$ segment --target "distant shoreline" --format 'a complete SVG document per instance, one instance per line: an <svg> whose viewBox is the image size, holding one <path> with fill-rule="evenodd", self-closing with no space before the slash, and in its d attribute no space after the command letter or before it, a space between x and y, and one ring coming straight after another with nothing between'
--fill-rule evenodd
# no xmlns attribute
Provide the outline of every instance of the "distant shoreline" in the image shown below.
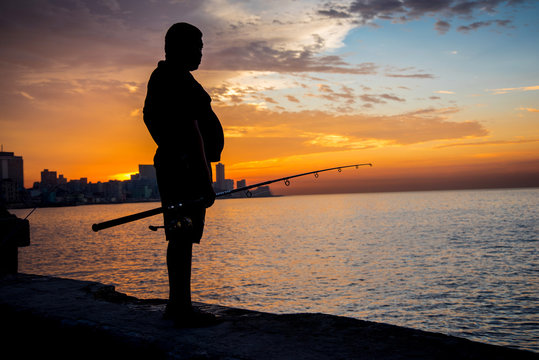
<svg viewBox="0 0 539 360"><path fill-rule="evenodd" d="M458 191L479 191L512 190L535 189L539 189L539 186L525 186L521 187L509 187L479 188L445 189L431 189L417 190L413 189L407 190L368 191L356 192L351 193L343 192L306 193L294 194L274 194L266 196L254 196L251 198L281 197L290 196L330 195L347 194L364 194L387 193L404 193L415 192ZM125 204L159 202L162 200L158 199L145 199L129 201L115 202L80 203L70 204L23 204L19 203L11 204L7 204L6 209L22 209L45 208L67 207L71 207L87 205L102 205ZM224 197L218 198L218 200L231 199L247 199L250 197L244 196L226 196Z"/></svg>

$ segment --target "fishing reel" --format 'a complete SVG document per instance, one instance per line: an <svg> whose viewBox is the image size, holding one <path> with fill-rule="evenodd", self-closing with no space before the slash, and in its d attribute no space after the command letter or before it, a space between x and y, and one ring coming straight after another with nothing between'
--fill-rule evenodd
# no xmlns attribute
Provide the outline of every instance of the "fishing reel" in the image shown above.
<svg viewBox="0 0 539 360"><path fill-rule="evenodd" d="M193 227L193 223L191 218L186 216L183 216L178 219L175 219L169 222L168 226L162 225L164 226L154 226L150 225L149 228L152 231L157 231L158 229L177 230L181 229L185 230L194 228Z"/></svg>

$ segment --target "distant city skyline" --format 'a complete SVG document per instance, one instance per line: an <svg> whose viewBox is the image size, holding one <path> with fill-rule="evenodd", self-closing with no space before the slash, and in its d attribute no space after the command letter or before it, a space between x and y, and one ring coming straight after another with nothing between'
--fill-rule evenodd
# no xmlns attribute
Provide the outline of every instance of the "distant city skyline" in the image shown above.
<svg viewBox="0 0 539 360"><path fill-rule="evenodd" d="M1 151L0 156L0 194L7 203L34 205L69 205L95 203L140 201L158 201L159 195L154 165L138 164L138 173L129 173L129 179L121 180L117 179L93 182L84 177L77 179L69 179L57 171L46 168L42 170L40 180L28 188L22 187L24 176L23 157L10 152ZM520 181L519 187L538 187L539 176L525 177L518 173L507 175L500 171L498 176L487 179L470 171L465 178L455 182L445 168L445 171L435 174L425 174L424 180L418 179L416 174L408 175L417 179L413 182L404 182L395 188L391 189L391 183L364 178L364 172L356 173L357 181L361 181L366 192L441 190L461 189L504 188L507 183L513 181ZM340 173L332 175L329 173L322 177L294 179L294 186L286 187L279 182L272 185L273 190L268 186L259 187L255 190L243 193L235 193L232 197L261 196L273 196L277 188L277 195L295 195L294 188L299 184L301 189L310 193L343 193L349 179L342 178ZM246 179L235 180L226 178L225 164L218 162L215 166L213 186L216 192L221 192L243 187L247 185ZM433 176L438 177L438 184L434 184L431 180ZM508 181L507 176L514 178ZM333 191L326 190L331 186Z"/></svg>
<svg viewBox="0 0 539 360"><path fill-rule="evenodd" d="M411 191L496 188L525 187L539 187L539 172L531 161L527 168L533 171L526 173L525 169L516 169L508 173L502 168L495 166L490 168L494 176L486 177L472 166L463 174L446 167L438 167L438 171L432 171L432 167L417 171L407 173L395 178L372 178L368 176L370 169L357 173L352 171L345 173L349 176L327 174L313 182L311 178L294 180L294 186L288 187L278 183L272 185L272 192L280 195L364 192ZM60 182L66 183L70 182L92 184L96 184L132 180L137 178L143 168L142 173L155 172L153 165L138 164L139 172L128 173L119 178L91 180L91 174L77 179L69 179L56 170L49 170L56 173ZM224 191L245 186L248 182L244 179L235 180L226 178L224 163L215 163L213 174L215 181L213 185L216 191ZM249 183L254 183L268 180L268 178L261 178ZM293 174L276 174L275 178ZM34 188L36 181L30 186L25 186L26 189ZM16 156L22 163L22 156ZM354 191L349 191L351 186L355 187ZM6 192L6 182L2 190ZM14 193L13 184L10 191ZM357 190L359 182L361 190ZM7 154L14 154L11 152L3 152ZM49 171L48 167L43 171Z"/></svg>
<svg viewBox="0 0 539 360"><path fill-rule="evenodd" d="M78 179L69 179L65 177L56 170L50 170L47 168L41 171L41 181L38 183L49 185L55 185L59 183L66 183L75 180L82 180L88 182L88 176L82 177ZM93 181L96 183L114 181L124 181L136 179L140 176L140 178L156 180L155 165L147 164L138 164L139 170L137 173L129 173L130 179L115 179L101 180ZM229 190L234 188L235 183L235 179L225 179L225 164L219 163L214 164L215 172L213 172L215 180L213 184L222 190ZM246 183L246 179L236 180L242 185L236 187L243 187Z"/></svg>
<svg viewBox="0 0 539 360"><path fill-rule="evenodd" d="M34 182L32 186L26 189L22 186L24 173L22 163L22 156L16 156L11 152L0 152L0 195L7 204L14 205L40 206L71 205L98 203L117 203L139 201L156 201L160 199L158 187L155 166L147 164L138 164L139 172L130 174L129 180L88 181L88 177L82 177L78 179L68 179L62 174L55 170L43 169L40 174L40 181ZM234 189L234 180L225 178L225 165L218 162L215 166L216 181L212 183L216 192L228 191ZM269 186L265 186L249 193L249 195L262 196L272 196ZM246 183L246 179L237 181L238 186L243 187ZM248 194L235 193L233 197L246 197Z"/></svg>

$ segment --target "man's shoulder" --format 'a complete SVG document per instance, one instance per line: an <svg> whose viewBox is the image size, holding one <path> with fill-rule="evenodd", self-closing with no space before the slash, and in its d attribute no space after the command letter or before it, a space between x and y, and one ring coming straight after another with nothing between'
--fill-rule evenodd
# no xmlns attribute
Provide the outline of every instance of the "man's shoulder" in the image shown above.
<svg viewBox="0 0 539 360"><path fill-rule="evenodd" d="M196 82L192 76L189 72L179 70L172 66L166 63L166 61L160 61L157 66L153 71L150 77L149 81L150 85L165 86L173 86L177 88L192 87L193 82Z"/></svg>
<svg viewBox="0 0 539 360"><path fill-rule="evenodd" d="M150 81L154 81L164 79L168 77L169 77L170 70L169 68L164 61L159 61L156 68L152 72L150 77Z"/></svg>

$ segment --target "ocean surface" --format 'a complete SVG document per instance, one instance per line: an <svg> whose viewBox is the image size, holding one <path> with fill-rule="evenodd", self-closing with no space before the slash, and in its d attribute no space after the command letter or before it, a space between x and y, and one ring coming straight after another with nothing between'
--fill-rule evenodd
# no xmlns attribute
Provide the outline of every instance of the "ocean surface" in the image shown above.
<svg viewBox="0 0 539 360"><path fill-rule="evenodd" d="M514 189L296 196L218 200L208 212L205 234L200 245L195 245L193 277L193 298L197 301L278 313L305 312L320 312L444 333L488 343L539 351L539 189ZM94 223L157 207L160 203L138 203L37 209L29 218L31 229L31 246L19 249L19 268L21 272L96 281L114 285L118 291L142 298L167 298L168 290L165 256L167 244L162 231L149 231L148 225L161 225L161 215L94 233L90 227ZM10 210L22 218L29 213L30 209Z"/></svg>

